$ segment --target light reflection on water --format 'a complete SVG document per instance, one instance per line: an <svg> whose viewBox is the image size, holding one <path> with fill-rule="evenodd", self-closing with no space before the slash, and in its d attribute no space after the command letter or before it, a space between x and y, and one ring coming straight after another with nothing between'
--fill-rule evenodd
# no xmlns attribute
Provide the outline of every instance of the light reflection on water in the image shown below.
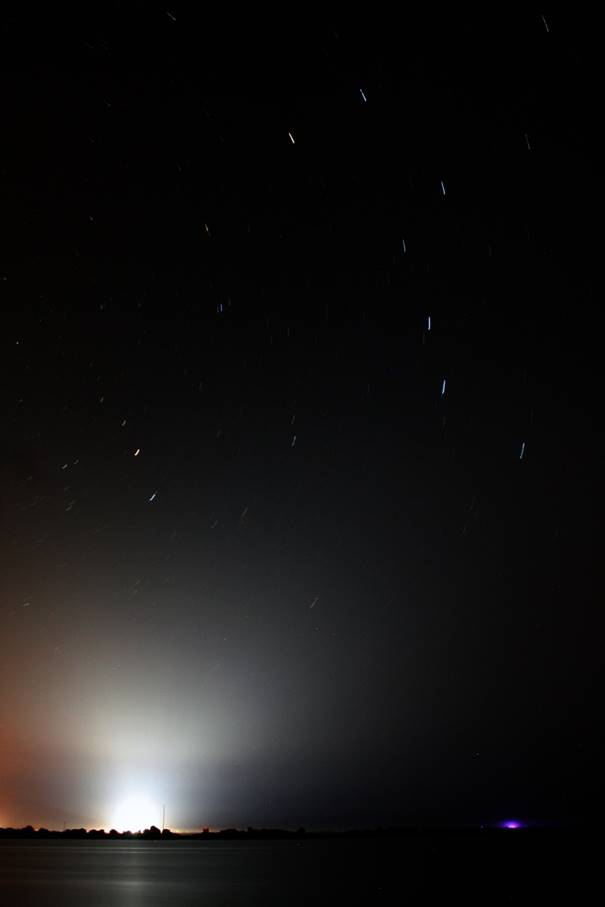
<svg viewBox="0 0 605 907"><path fill-rule="evenodd" d="M313 882L313 866L318 861L308 858L313 847L305 849L294 842L183 842L33 841L13 840L0 842L0 887L2 903L24 907L46 905L61 907L135 907L139 905L210 905L271 904L284 903L285 890L296 876L300 901L290 895L285 899L290 903L302 903L319 891L319 879Z"/></svg>
<svg viewBox="0 0 605 907"><path fill-rule="evenodd" d="M169 907L235 907L259 905L353 907L386 904L405 905L447 903L459 896L465 905L525 903L590 903L590 898L577 895L589 852L592 840L528 829L526 834L513 834L495 829L490 832L414 835L410 837L345 839L172 841L86 840L0 840L0 907Z"/></svg>

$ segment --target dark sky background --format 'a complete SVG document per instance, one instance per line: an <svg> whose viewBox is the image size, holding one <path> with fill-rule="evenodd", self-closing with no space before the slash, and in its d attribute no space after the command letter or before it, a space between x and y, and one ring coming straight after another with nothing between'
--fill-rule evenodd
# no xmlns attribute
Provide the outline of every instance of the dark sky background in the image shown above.
<svg viewBox="0 0 605 907"><path fill-rule="evenodd" d="M237 825L341 826L414 822L476 822L515 816L537 821L586 820L602 786L598 676L602 659L602 347L594 269L599 173L593 162L595 54L586 17L518 12L405 16L371 27L361 19L305 27L274 22L271 30L214 30L187 5L113 4L88 13L48 13L46 22L21 9L2 13L0 304L1 308L0 824L108 826L124 797L147 796L173 828Z"/></svg>

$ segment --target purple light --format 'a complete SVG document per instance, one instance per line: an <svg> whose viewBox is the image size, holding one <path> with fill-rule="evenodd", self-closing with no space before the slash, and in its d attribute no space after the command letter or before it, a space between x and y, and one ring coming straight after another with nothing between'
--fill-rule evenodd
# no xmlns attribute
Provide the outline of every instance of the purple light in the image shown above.
<svg viewBox="0 0 605 907"><path fill-rule="evenodd" d="M503 827L509 829L518 829L522 827L520 822L519 822L515 820L510 820L503 823Z"/></svg>

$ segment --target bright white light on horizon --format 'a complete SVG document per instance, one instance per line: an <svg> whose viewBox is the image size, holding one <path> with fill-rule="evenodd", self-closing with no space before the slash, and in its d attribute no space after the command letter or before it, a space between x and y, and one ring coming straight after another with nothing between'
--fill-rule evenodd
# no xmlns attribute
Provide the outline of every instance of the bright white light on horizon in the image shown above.
<svg viewBox="0 0 605 907"><path fill-rule="evenodd" d="M160 829L162 824L162 807L154 802L147 796L143 794L132 794L116 804L110 815L109 828L113 828L120 832L127 831L141 831L154 825Z"/></svg>

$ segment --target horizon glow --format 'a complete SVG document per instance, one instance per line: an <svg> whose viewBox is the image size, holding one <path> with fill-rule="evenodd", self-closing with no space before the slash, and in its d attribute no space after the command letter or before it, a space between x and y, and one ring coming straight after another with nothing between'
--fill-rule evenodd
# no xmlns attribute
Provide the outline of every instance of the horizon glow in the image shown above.
<svg viewBox="0 0 605 907"><path fill-rule="evenodd" d="M137 792L129 795L115 805L110 815L109 827L121 832L126 831L141 831L154 825L160 829L162 825L162 807L154 802L147 794Z"/></svg>

